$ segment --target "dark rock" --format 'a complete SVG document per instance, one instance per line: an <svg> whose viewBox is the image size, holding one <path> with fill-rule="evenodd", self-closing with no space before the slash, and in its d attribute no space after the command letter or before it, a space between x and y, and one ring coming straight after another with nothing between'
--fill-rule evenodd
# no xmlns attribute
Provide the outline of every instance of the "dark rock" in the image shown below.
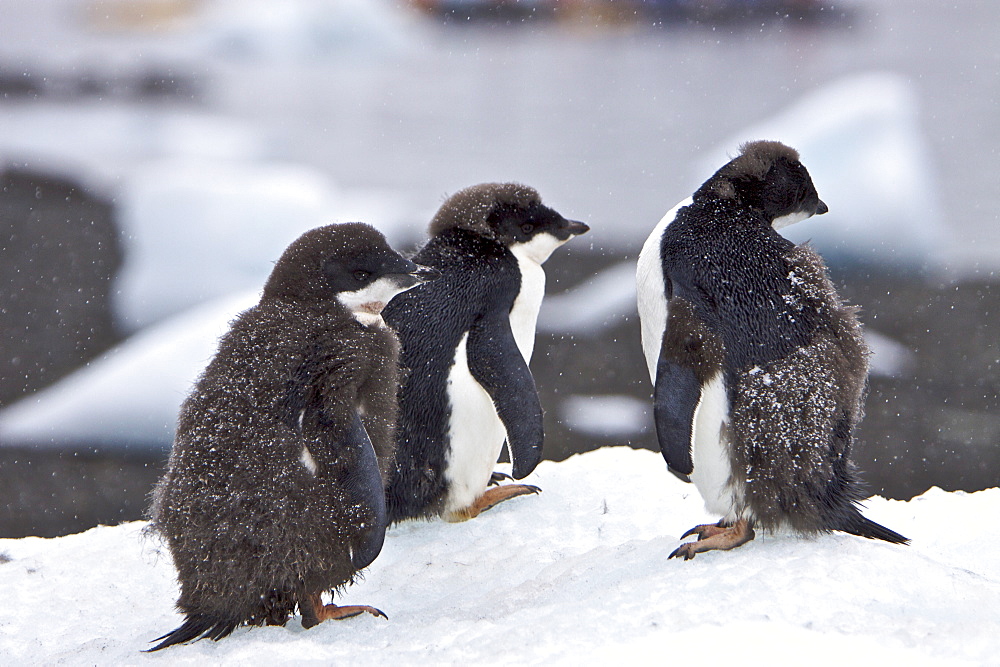
<svg viewBox="0 0 1000 667"><path fill-rule="evenodd" d="M78 367L119 340L113 324L109 298L112 281L122 263L122 254L111 204L69 180L29 170L11 169L0 173L0 301L0 393L0 406L47 385Z"/></svg>
<svg viewBox="0 0 1000 667"><path fill-rule="evenodd" d="M51 537L79 532L100 524L109 525L143 518L148 504L148 494L165 468L165 456L159 453L135 453L110 456L95 452L80 452L9 448L0 449L0 538L15 538L27 536Z"/></svg>

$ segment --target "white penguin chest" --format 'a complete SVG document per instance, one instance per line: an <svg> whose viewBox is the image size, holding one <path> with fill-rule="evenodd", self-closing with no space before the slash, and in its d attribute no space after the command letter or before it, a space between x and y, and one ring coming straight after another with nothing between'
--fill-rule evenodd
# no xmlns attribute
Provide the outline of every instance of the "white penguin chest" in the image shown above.
<svg viewBox="0 0 1000 667"><path fill-rule="evenodd" d="M451 410L445 473L449 488L444 510L450 512L466 508L485 491L507 436L506 431L491 397L471 374L468 362L468 333L465 333L457 347L447 386ZM509 320L515 342L525 362L529 363L533 352L536 325L545 288L545 274L541 264L562 241L548 234L540 234L527 243L513 245L510 249L517 261L520 274L520 288L509 313Z"/></svg>
<svg viewBox="0 0 1000 667"><path fill-rule="evenodd" d="M498 415L492 398L471 374L468 361L468 332L462 338L456 349L454 362L449 372L447 390L451 411L448 428L448 444L444 476L448 483L448 495L445 501L445 513L467 508L485 490L506 438L506 430Z"/></svg>
<svg viewBox="0 0 1000 667"><path fill-rule="evenodd" d="M729 419L728 399L724 377L721 370L702 387L702 393L693 416L691 444L693 471L690 477L703 499L707 510L732 521L744 515L743 490L733 482L731 455L726 426Z"/></svg>
<svg viewBox="0 0 1000 667"><path fill-rule="evenodd" d="M533 350L537 320L545 290L546 277L541 263L560 242L549 234L538 235L549 239L535 240L527 244L516 244L510 248L517 261L520 275L520 289L509 314L512 331L517 345L526 362L530 362ZM542 249L543 257L539 260L539 246L543 245L542 240L546 247Z"/></svg>
<svg viewBox="0 0 1000 667"><path fill-rule="evenodd" d="M689 196L667 212L655 227L645 242L638 258L636 278L637 292L637 304L640 317L641 341L651 381L655 384L657 365L663 336L666 326L668 310L660 248L662 237L667 227L675 218L680 209L693 203Z"/></svg>

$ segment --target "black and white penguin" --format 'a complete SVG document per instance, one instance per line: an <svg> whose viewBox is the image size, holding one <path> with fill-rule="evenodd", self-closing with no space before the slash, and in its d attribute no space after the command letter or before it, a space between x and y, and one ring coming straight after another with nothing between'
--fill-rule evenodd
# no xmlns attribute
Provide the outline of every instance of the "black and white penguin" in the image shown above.
<svg viewBox="0 0 1000 667"><path fill-rule="evenodd" d="M543 204L535 189L514 183L485 183L467 188L446 199L429 226L430 240L412 259L440 271L440 278L394 298L383 313L387 323L398 332L401 344L401 364L406 373L401 390L396 462L387 493L390 522L439 516L449 521L464 521L509 498L539 491L536 487L519 483L486 488L502 477L493 470L506 440L516 480L526 477L540 461L543 436L542 411L529 365L533 348L536 322L544 292L545 278L542 264L558 246L589 229L584 223L569 220Z"/></svg>
<svg viewBox="0 0 1000 667"><path fill-rule="evenodd" d="M906 538L861 516L857 503L864 497L850 455L854 428L862 415L869 356L854 308L844 305L833 287L821 257L805 245L797 246L780 235L776 229L827 211L796 151L778 142L758 141L743 145L739 155L720 169L693 194L665 215L644 244L637 266L637 287L643 348L654 387L654 415L659 446L671 472L697 486L709 511L723 516L719 524L694 527L681 538L697 533L699 540L681 545L672 555L692 559L697 552L736 547L754 538L754 527L810 534L836 530L901 544Z"/></svg>
<svg viewBox="0 0 1000 667"><path fill-rule="evenodd" d="M432 273L395 253L376 229L360 223L323 226L305 233L282 254L267 281L259 304L242 313L221 339L218 350L181 408L176 437L166 471L154 490L150 526L167 540L182 590L176 607L187 616L182 626L164 636L154 650L200 638L221 639L240 625L284 625L298 606L304 627L365 612L385 616L374 607L323 605L321 593L344 587L380 553L387 524L383 485L393 456L398 384L398 341L379 316L384 303Z"/></svg>

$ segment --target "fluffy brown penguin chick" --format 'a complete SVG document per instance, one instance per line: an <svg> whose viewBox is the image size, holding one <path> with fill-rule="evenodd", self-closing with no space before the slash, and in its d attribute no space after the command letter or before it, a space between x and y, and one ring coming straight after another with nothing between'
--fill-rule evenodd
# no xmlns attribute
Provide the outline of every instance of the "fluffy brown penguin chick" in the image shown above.
<svg viewBox="0 0 1000 667"><path fill-rule="evenodd" d="M321 603L320 593L343 588L379 554L387 526L383 482L393 456L399 343L378 314L392 296L417 284L430 272L395 253L376 229L360 223L323 226L305 233L284 252L270 275L259 303L241 314L220 341L219 349L181 408L176 436L166 472L154 490L150 526L165 538L177 570L181 591L176 607L187 616L182 626L164 636L154 650L204 637L220 640L240 625L283 625L298 606L304 627L365 612L385 616L373 607L338 607Z"/></svg>
<svg viewBox="0 0 1000 667"><path fill-rule="evenodd" d="M698 534L698 541L684 544L670 555L689 559L701 551L733 548L754 539L756 528L812 534L836 530L895 543L906 543L906 538L862 516L857 503L865 496L850 456L855 426L861 418L868 368L868 353L854 309L843 304L818 253L784 239L776 229L827 211L796 151L775 141L746 143L735 157L661 220L640 252L637 276L643 347L654 388L654 416L660 448L671 472L697 486L709 511L724 516L718 524L697 526L683 535Z"/></svg>

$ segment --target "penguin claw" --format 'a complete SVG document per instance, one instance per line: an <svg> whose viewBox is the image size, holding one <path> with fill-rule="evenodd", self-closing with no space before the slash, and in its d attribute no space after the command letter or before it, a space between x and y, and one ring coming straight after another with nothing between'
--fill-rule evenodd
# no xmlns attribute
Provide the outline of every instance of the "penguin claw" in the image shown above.
<svg viewBox="0 0 1000 667"><path fill-rule="evenodd" d="M689 543L686 543L681 545L671 553L667 558L670 559L683 556L684 560L689 560L693 558L697 552L693 547L698 543L696 542Z"/></svg>
<svg viewBox="0 0 1000 667"><path fill-rule="evenodd" d="M514 478L510 475L499 471L494 471L491 475L490 481L488 482L488 486L493 486L498 485L505 480L509 480L513 481Z"/></svg>
<svg viewBox="0 0 1000 667"><path fill-rule="evenodd" d="M709 524L696 526L685 533L681 539L694 534L699 534L699 539L693 542L682 544L669 555L668 559L676 557L682 557L686 560L691 560L698 553L713 550L730 550L755 539L755 532L748 519L741 519L729 527L718 524Z"/></svg>
<svg viewBox="0 0 1000 667"><path fill-rule="evenodd" d="M697 525L686 531L681 537L682 540L692 535L698 534L699 541L725 532L729 528L721 523L715 524L707 524Z"/></svg>

